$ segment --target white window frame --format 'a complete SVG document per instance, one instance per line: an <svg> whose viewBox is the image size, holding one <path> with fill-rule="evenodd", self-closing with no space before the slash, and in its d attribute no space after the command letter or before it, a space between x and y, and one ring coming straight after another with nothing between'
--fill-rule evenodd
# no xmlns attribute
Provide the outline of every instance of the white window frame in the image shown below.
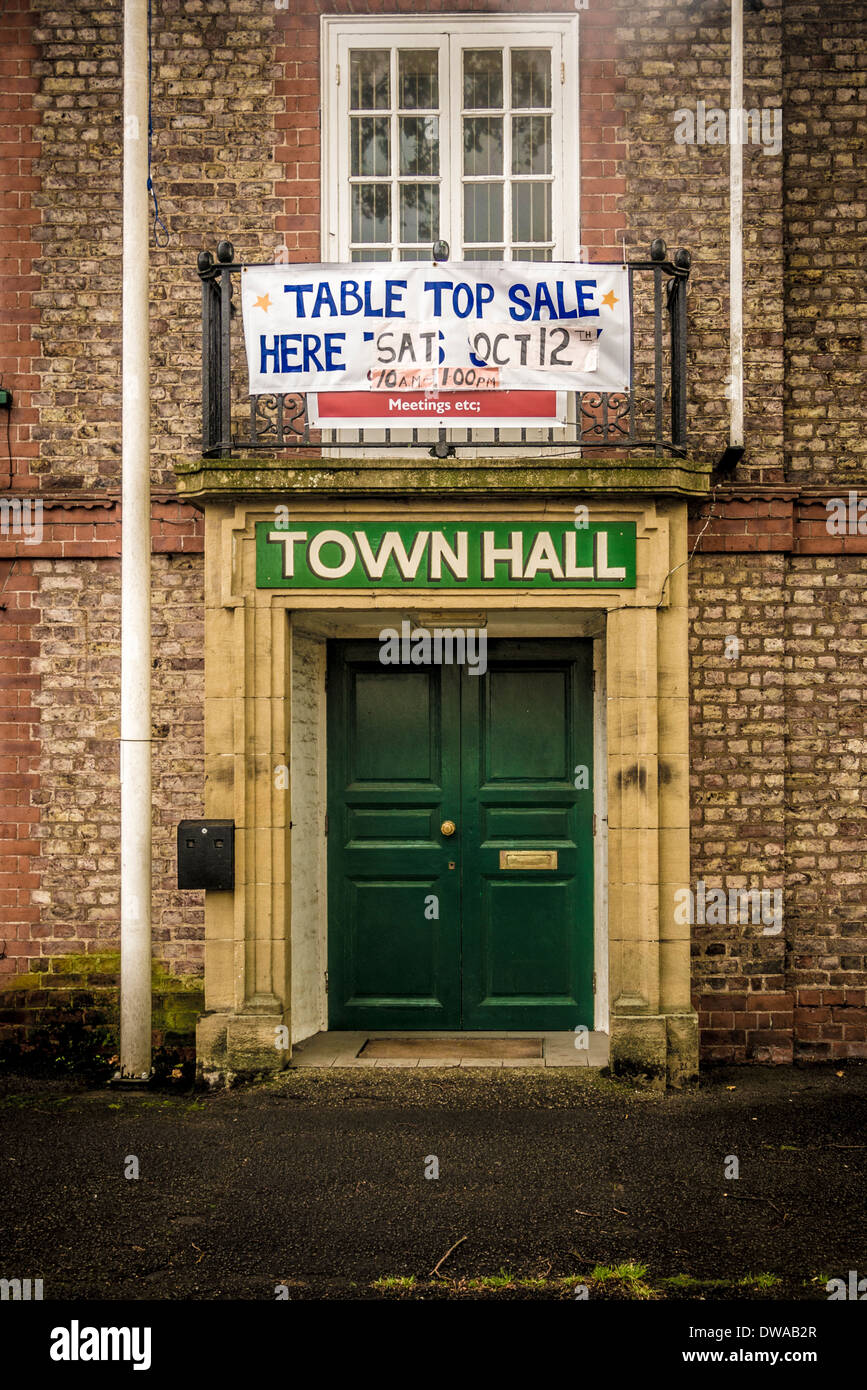
<svg viewBox="0 0 867 1390"><path fill-rule="evenodd" d="M560 47L559 72L555 50L552 71L553 118L552 123L552 226L554 237L551 260L579 260L580 251L580 148L572 133L580 130L578 44L578 16L444 15L430 16L322 16L321 21L321 260L326 263L348 261L350 236L350 188L348 172L349 90L348 50L352 47L381 48L436 46L447 51L450 38L474 47ZM461 260L464 246L459 237L462 198L461 175L461 76L458 63L452 63L448 82L441 82L442 143L450 142L450 187L440 186L440 237L450 242L452 260ZM509 199L504 206L504 224L512 217ZM504 183L511 174L504 159Z"/></svg>

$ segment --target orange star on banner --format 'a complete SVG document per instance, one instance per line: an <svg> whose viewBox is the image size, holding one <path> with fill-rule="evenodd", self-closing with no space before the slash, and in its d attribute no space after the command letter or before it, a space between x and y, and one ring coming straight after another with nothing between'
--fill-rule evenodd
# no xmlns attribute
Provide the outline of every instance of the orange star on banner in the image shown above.
<svg viewBox="0 0 867 1390"><path fill-rule="evenodd" d="M255 307L261 308L263 311L267 312L271 305L270 295L266 293L255 300Z"/></svg>
<svg viewBox="0 0 867 1390"><path fill-rule="evenodd" d="M612 290L602 297L601 303L605 305L613 310L614 306L617 302L620 302Z"/></svg>

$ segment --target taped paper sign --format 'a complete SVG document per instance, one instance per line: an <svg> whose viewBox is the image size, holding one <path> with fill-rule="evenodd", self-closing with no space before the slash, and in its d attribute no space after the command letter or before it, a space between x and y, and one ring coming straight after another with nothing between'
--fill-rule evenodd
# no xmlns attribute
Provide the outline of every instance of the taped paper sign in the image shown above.
<svg viewBox="0 0 867 1390"><path fill-rule="evenodd" d="M585 390L620 393L629 390L630 325L627 271L624 267L570 263L470 262L433 265L382 263L268 265L245 267L242 274L242 307L250 394L293 392L472 392Z"/></svg>

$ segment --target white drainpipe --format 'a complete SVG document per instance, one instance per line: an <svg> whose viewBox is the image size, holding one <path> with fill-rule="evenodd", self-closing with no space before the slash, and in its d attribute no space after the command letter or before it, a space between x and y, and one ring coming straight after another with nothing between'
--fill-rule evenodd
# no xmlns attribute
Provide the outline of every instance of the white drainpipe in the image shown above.
<svg viewBox="0 0 867 1390"><path fill-rule="evenodd" d="M742 449L744 444L744 343L743 320L743 142L744 134L741 117L743 110L743 0L731 0L731 82L729 124L730 170L730 428L729 449Z"/></svg>
<svg viewBox="0 0 867 1390"><path fill-rule="evenodd" d="M121 806L121 932L120 1071L123 1078L147 1077L151 1069L151 787L150 474L148 278L149 215L147 181L148 80L147 0L124 0L123 163L122 426L121 714L120 731Z"/></svg>

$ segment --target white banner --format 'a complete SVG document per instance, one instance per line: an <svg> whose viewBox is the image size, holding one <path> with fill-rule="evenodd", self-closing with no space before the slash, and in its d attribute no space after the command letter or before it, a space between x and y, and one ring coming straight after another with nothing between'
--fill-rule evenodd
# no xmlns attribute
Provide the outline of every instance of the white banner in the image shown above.
<svg viewBox="0 0 867 1390"><path fill-rule="evenodd" d="M417 392L539 390L622 392L629 390L630 326L627 271L624 267L573 263L477 262L433 263L367 263L250 266L242 270L242 310L251 394L350 391Z"/></svg>

